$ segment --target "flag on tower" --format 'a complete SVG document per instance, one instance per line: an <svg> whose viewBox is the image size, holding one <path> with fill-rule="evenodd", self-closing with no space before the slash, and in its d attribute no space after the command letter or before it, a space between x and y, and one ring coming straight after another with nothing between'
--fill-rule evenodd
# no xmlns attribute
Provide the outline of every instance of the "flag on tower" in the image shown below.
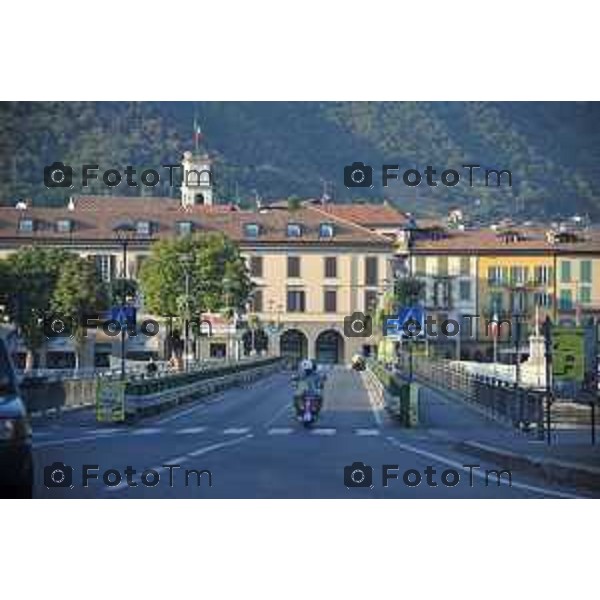
<svg viewBox="0 0 600 600"><path fill-rule="evenodd" d="M196 149L197 150L198 150L198 146L202 138L202 132L201 127L199 122L195 117L194 122L194 142Z"/></svg>

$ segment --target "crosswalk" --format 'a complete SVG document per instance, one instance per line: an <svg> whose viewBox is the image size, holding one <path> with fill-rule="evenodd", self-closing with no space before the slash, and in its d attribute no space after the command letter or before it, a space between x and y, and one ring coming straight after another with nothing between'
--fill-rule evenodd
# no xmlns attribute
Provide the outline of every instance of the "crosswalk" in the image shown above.
<svg viewBox="0 0 600 600"><path fill-rule="evenodd" d="M127 429L108 429L99 428L78 430L76 439L84 441L110 437L145 436L173 435L178 436L193 436L201 434L213 435L236 436L252 434L257 435L266 435L271 437L294 436L304 436L333 437L339 434L363 437L370 437L379 436L382 431L378 428L343 428L314 426L310 428L305 428L299 425L295 427L288 426L284 427L269 427L264 425L256 427L245 426L219 427L197 426L175 429L167 427L143 427ZM49 439L49 432L34 432L34 445L43 446L52 445L53 441ZM56 441L69 441L68 437Z"/></svg>

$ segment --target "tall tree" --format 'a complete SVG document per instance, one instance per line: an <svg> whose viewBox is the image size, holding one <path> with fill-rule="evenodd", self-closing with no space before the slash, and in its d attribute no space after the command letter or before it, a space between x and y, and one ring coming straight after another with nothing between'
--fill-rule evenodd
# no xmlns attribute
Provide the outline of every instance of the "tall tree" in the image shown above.
<svg viewBox="0 0 600 600"><path fill-rule="evenodd" d="M65 251L53 249L43 249L39 247L27 247L18 250L7 258L3 269L5 285L8 290L6 310L10 319L16 326L27 348L26 369L32 369L34 355L43 345L45 338L43 323L44 317L51 309L51 301L61 268L75 257Z"/></svg>
<svg viewBox="0 0 600 600"><path fill-rule="evenodd" d="M179 239L159 241L153 245L150 257L143 264L140 275L140 283L146 308L154 314L163 316L172 315L183 317L183 308L186 303L190 314L198 316L203 312L216 312L228 309L239 310L244 307L251 290L251 283L245 261L240 255L238 247L222 234L212 233L199 236L188 236ZM188 284L188 293L186 298L186 277Z"/></svg>
<svg viewBox="0 0 600 600"><path fill-rule="evenodd" d="M85 342L85 329L82 317L87 314L92 314L106 309L108 305L108 291L97 272L93 261L75 256L62 265L51 300L51 308L57 313L71 316L74 327L73 331L75 343L76 369L79 369L81 353Z"/></svg>

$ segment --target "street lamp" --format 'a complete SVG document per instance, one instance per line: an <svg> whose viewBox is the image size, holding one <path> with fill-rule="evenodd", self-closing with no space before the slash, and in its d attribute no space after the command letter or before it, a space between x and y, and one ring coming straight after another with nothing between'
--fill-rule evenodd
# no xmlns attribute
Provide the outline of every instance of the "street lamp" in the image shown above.
<svg viewBox="0 0 600 600"><path fill-rule="evenodd" d="M180 257L180 262L182 265L184 270L185 284L185 294L184 301L185 321L184 344L184 369L187 373L189 367L188 363L189 345L189 326L190 318L189 309L190 287L190 275L189 268L193 258L190 254L185 254Z"/></svg>
<svg viewBox="0 0 600 600"><path fill-rule="evenodd" d="M128 222L124 222L114 226L113 231L117 240L122 245L122 273L123 277L122 294L122 307L126 306L126 287L125 282L127 278L127 249L129 244L135 237L137 230L134 224ZM126 369L125 364L125 323L121 322L121 379L125 379L125 373Z"/></svg>

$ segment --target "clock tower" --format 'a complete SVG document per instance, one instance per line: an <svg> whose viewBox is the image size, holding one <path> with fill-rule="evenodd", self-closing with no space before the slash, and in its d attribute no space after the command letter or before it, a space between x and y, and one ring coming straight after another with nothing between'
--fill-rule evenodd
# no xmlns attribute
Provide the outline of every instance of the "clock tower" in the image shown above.
<svg viewBox="0 0 600 600"><path fill-rule="evenodd" d="M181 191L181 200L182 206L186 207L194 205L203 205L210 206L214 204L213 185L212 162L208 154L199 152L193 153L187 150L183 156L182 165L183 169Z"/></svg>

